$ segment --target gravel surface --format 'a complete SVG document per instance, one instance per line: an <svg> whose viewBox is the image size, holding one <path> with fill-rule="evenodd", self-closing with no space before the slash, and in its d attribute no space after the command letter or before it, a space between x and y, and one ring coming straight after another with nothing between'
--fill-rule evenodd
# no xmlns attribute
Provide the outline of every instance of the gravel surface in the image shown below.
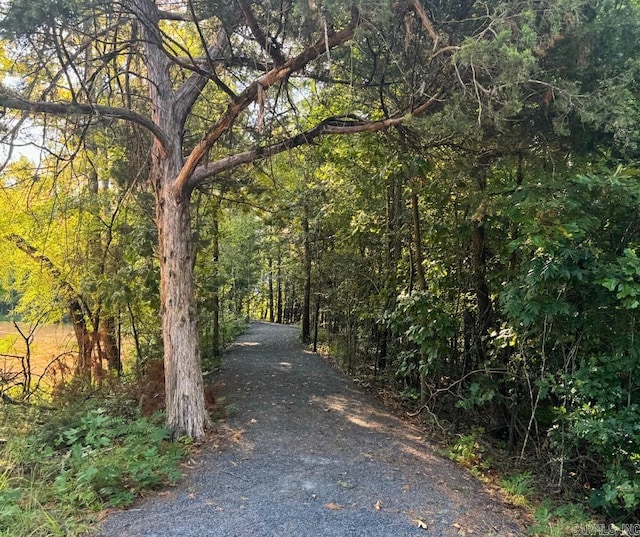
<svg viewBox="0 0 640 537"><path fill-rule="evenodd" d="M102 536L143 537L226 537L387 536L391 537L452 536L517 536L523 534L513 512L484 490L482 484L464 470L437 456L420 432L393 416L376 400L313 353L303 350L295 328L267 323L254 323L224 356L219 381L227 409L224 444L202 453L180 485L141 500L134 508L109 515L102 524Z"/></svg>

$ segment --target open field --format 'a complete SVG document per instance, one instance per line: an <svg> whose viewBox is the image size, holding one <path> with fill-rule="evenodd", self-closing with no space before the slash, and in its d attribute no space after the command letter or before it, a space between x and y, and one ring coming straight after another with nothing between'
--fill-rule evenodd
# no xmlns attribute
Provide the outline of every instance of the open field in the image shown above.
<svg viewBox="0 0 640 537"><path fill-rule="evenodd" d="M31 345L31 367L33 376L39 376L55 358L68 352L73 352L77 347L71 324L53 324L38 327ZM22 366L20 358L26 354L26 347L23 339L11 322L0 322L0 370L6 374L20 371ZM25 335L28 334L28 326L20 323L20 327Z"/></svg>

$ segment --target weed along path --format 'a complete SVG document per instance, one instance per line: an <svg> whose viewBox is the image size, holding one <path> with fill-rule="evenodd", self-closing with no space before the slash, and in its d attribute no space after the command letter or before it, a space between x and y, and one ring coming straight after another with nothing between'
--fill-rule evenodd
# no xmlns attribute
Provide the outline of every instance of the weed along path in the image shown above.
<svg viewBox="0 0 640 537"><path fill-rule="evenodd" d="M385 411L382 405L312 353L302 350L295 328L255 322L225 355L219 382L228 410L225 445L203 453L180 485L140 501L135 508L110 515L103 523L102 534L106 537L206 537L333 537L360 536L364 537L477 536L520 536L521 529L510 510L487 494L475 478L452 463L435 455L433 448L423 440L421 433Z"/></svg>

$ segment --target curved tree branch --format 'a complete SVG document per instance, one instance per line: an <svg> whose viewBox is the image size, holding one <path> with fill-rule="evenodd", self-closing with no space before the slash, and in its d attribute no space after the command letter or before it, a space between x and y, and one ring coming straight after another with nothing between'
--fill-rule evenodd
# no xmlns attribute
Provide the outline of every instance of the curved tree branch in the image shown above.
<svg viewBox="0 0 640 537"><path fill-rule="evenodd" d="M350 23L344 29L318 41L305 49L298 55L290 59L280 66L276 66L251 84L230 103L224 116L212 126L191 152L184 164L174 183L173 188L176 194L191 186L191 177L210 149L222 135L230 129L235 120L249 105L257 100L261 92L305 67L306 65L331 49L349 41L354 37L356 29L360 23L359 13L354 9Z"/></svg>
<svg viewBox="0 0 640 537"><path fill-rule="evenodd" d="M198 167L189 179L188 188L194 189L216 175L242 165L247 164L268 158L280 153L305 145L309 145L317 138L327 135L343 135L378 132L400 125L409 119L429 110L434 109L443 102L439 99L443 92L440 91L411 112L403 116L397 116L378 121L369 121L350 116L346 117L332 117L326 119L313 128L290 138L265 146L260 146Z"/></svg>
<svg viewBox="0 0 640 537"><path fill-rule="evenodd" d="M39 102L26 100L19 97L11 96L0 88L0 106L8 109L25 111L30 114L49 114L61 116L79 115L101 117L99 116L120 119L137 124L147 129L165 149L169 147L168 137L161 128L147 117L127 109L93 104L85 104L70 102Z"/></svg>

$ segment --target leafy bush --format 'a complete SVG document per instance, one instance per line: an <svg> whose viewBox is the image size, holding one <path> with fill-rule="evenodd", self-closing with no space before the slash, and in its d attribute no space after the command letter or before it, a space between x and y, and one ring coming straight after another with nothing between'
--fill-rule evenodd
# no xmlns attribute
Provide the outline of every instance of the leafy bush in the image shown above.
<svg viewBox="0 0 640 537"><path fill-rule="evenodd" d="M559 408L557 424L551 433L557 447L562 445L564 450L596 461L603 470L599 485L593 489L590 500L593 507L600 508L612 514L633 512L640 508L640 410L640 396L634 382L633 375L640 365L640 352L617 353L612 356L593 356L575 371L564 376L556 391L571 403Z"/></svg>
<svg viewBox="0 0 640 537"><path fill-rule="evenodd" d="M22 536L55 535L76 535L85 529L86 513L110 506L129 506L140 491L175 482L179 479L178 463L182 454L181 447L168 442L168 431L154 420L140 417L132 420L110 415L103 408L88 408L76 412L69 411L53 415L48 423L35 427L27 433L18 435L6 444L1 456L0 493L0 535Z"/></svg>
<svg viewBox="0 0 640 537"><path fill-rule="evenodd" d="M550 430L551 447L560 463L558 470L577 478L578 486L591 489L590 504L610 515L631 515L640 512L640 398L635 373L640 365L640 351L635 333L637 311L640 306L640 263L634 238L638 236L637 208L640 198L636 173L619 170L612 174L581 176L565 181L562 189L550 191L530 187L519 192L512 219L519 224L519 236L510 246L520 262L519 275L505 284L501 297L501 308L515 343L508 349L500 349L494 356L499 360L503 351L509 357L511 370L517 364L523 379L516 378L516 384L528 386L528 399L535 404L530 409L537 419L540 408L554 409L553 424Z"/></svg>

